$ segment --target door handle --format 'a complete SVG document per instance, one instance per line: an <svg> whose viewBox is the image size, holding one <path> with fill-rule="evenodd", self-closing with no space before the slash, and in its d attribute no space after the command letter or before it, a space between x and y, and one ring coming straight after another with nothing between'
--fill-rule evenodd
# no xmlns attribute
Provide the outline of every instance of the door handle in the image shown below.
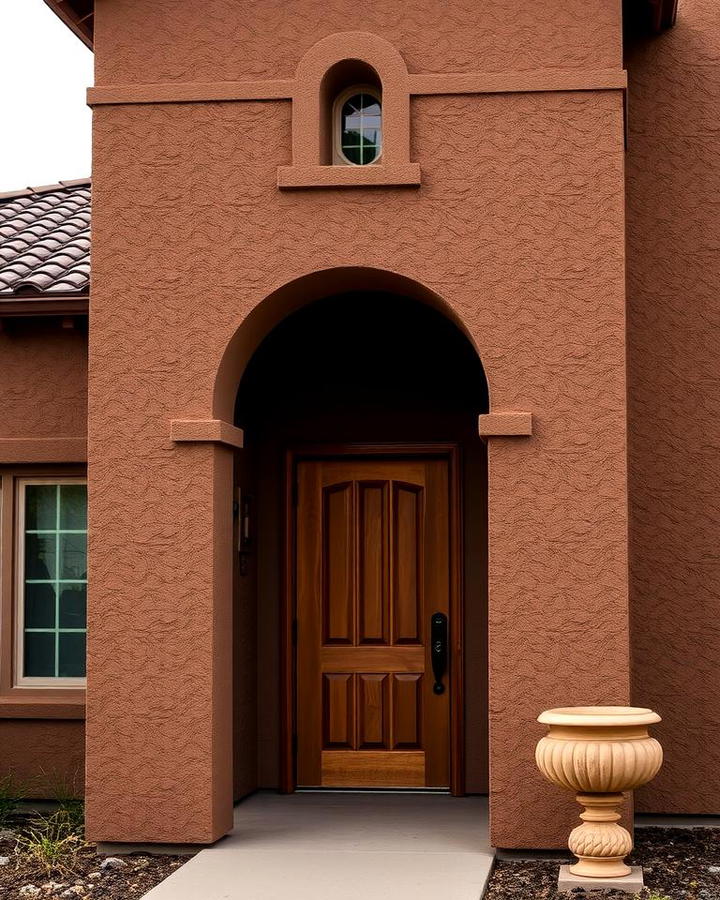
<svg viewBox="0 0 720 900"><path fill-rule="evenodd" d="M437 612L431 616L431 660L434 679L433 692L438 695L443 694L445 690L443 679L447 669L448 659L448 622L445 613Z"/></svg>

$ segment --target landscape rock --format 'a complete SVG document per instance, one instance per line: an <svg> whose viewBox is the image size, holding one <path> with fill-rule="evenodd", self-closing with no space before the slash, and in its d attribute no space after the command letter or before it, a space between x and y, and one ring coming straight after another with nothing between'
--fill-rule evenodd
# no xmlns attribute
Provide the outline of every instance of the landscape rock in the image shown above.
<svg viewBox="0 0 720 900"><path fill-rule="evenodd" d="M106 857L100 865L100 870L109 870L122 869L127 867L127 863L122 859L115 857Z"/></svg>
<svg viewBox="0 0 720 900"><path fill-rule="evenodd" d="M9 864L10 862L10 857L6 856L0 856L0 866L5 866Z"/></svg>
<svg viewBox="0 0 720 900"><path fill-rule="evenodd" d="M41 892L41 888L37 886L31 884L27 884L22 886L19 890L19 896L26 897L33 897L38 896Z"/></svg>

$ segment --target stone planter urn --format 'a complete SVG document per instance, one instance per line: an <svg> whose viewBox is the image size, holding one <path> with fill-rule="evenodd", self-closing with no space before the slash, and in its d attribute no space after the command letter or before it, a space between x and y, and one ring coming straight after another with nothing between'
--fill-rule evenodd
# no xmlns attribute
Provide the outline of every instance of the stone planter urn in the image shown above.
<svg viewBox="0 0 720 900"><path fill-rule="evenodd" d="M621 817L618 811L623 801L622 792L635 789L650 781L660 769L663 756L661 745L648 734L648 727L662 719L650 709L627 707L603 706L598 707L572 707L547 710L538 717L539 722L549 726L548 734L539 741L536 750L536 762L542 774L553 784L575 791L577 802L585 808L580 817L584 822L571 832L567 846L579 861L570 867L571 874L582 878L616 879L630 874L631 870L623 861L632 848L631 834L617 823Z"/></svg>

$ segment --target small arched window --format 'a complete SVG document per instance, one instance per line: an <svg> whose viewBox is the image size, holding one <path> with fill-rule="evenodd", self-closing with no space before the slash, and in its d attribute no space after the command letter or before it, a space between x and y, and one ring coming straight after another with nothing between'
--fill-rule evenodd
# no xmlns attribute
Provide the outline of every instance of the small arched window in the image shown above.
<svg viewBox="0 0 720 900"><path fill-rule="evenodd" d="M334 145L336 163L350 165L368 165L379 161L382 151L382 102L380 92L374 87L366 85L351 87L341 93L335 102L334 125L335 138Z"/></svg>

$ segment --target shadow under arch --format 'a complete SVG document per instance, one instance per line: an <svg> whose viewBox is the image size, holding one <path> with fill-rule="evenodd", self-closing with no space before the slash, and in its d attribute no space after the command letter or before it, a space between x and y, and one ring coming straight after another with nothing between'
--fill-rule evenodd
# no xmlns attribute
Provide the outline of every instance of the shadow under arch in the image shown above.
<svg viewBox="0 0 720 900"><path fill-rule="evenodd" d="M362 292L391 294L420 302L434 309L455 326L468 342L477 356L479 379L477 386L480 412L489 412L489 384L477 346L464 324L451 307L438 294L410 278L391 271L367 267L336 267L307 274L291 281L272 292L251 311L236 330L226 347L218 368L213 393L213 416L227 422L234 422L237 390L248 364L263 340L284 320L293 313L317 301L350 293Z"/></svg>

